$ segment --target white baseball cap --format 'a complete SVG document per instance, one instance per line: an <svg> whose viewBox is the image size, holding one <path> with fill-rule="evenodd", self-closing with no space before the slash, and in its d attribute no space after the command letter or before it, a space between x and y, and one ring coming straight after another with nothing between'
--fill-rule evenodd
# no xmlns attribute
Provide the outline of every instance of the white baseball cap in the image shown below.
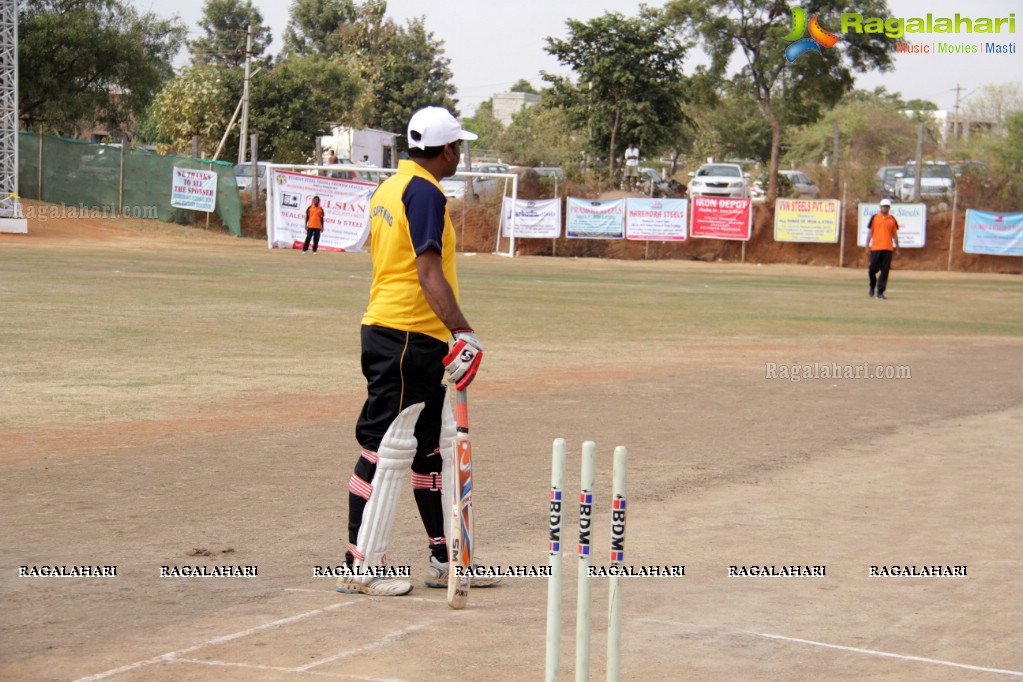
<svg viewBox="0 0 1023 682"><path fill-rule="evenodd" d="M886 198L885 198L881 200L879 205L882 206L886 206L890 207L892 205L890 200Z"/></svg>
<svg viewBox="0 0 1023 682"><path fill-rule="evenodd" d="M475 140L479 138L476 134L462 129L461 125L448 110L442 107L429 106L419 110L411 117L408 126L407 137L409 147L421 149L443 146L459 140Z"/></svg>

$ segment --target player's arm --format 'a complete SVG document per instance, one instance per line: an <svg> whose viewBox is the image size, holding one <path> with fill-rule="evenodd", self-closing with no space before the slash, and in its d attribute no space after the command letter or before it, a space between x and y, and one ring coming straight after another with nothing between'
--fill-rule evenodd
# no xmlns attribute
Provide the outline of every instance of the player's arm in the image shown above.
<svg viewBox="0 0 1023 682"><path fill-rule="evenodd" d="M428 248L415 258L420 285L427 301L434 312L447 328L453 332L457 330L470 330L470 326L459 306L452 289L443 272L441 256L439 252L433 248Z"/></svg>
<svg viewBox="0 0 1023 682"><path fill-rule="evenodd" d="M441 256L434 248L428 248L419 255L416 260L420 285L427 301L436 314L452 333L455 341L449 353L443 360L450 379L459 391L465 390L475 377L482 359L483 348L460 308L449 283L443 273Z"/></svg>

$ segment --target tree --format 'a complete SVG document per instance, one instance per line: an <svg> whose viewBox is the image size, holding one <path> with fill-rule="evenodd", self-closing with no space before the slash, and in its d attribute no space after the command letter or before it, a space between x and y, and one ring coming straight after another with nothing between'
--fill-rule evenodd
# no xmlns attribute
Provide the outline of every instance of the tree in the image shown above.
<svg viewBox="0 0 1023 682"><path fill-rule="evenodd" d="M867 197L873 190L873 176L879 166L886 165L899 165L914 156L917 142L917 123L902 113L906 106L897 95L893 96L882 90L872 92L857 90L850 93L818 121L798 128L790 143L786 158L796 163L818 165L833 152L835 126L840 132L840 162L846 177L850 179L854 194Z"/></svg>
<svg viewBox="0 0 1023 682"><path fill-rule="evenodd" d="M671 0L666 8L668 15L685 35L700 39L711 58L710 75L723 76L736 49L740 51L744 61L740 74L756 97L762 114L769 124L772 136L767 199L771 203L777 198L777 173L781 152L782 131L786 123L805 124L815 120L854 86L853 71L864 72L870 69L890 70L896 42L880 34L847 33L836 46L797 58L790 65L785 58L787 39L801 38L799 29L804 22L796 18L803 8L794 8L791 21L785 4L775 0ZM858 12L865 16L888 16L889 11L885 0L812 0L805 4L807 16L820 15L825 21L844 12Z"/></svg>
<svg viewBox="0 0 1023 682"><path fill-rule="evenodd" d="M1018 113L1023 112L1023 87L1018 83L1007 83L1005 84L989 84L981 86L980 91L971 100L966 107L966 117L973 122L990 125L995 131L1001 131L1006 125L1008 119Z"/></svg>
<svg viewBox="0 0 1023 682"><path fill-rule="evenodd" d="M278 64L268 73L252 82L249 129L260 134L259 151L260 157L282 163L306 163L313 155L315 137L329 132L330 123L336 122L338 112L351 111L360 92L361 84L359 77L345 62L316 55L304 57L292 57Z"/></svg>
<svg viewBox="0 0 1023 682"><path fill-rule="evenodd" d="M682 72L682 64L687 48L679 39L660 10L642 7L637 17L627 18L616 12L609 12L588 22L567 20L568 35L566 39L547 37L546 51L575 72L579 80L575 83L564 77L543 73L542 79L552 84L549 93L550 104L562 109L578 130L588 131L589 146L600 157L607 154L609 174L613 174L614 161L622 152L627 141L634 140L647 150L660 149L676 131L679 120L686 118L682 110L686 79Z"/></svg>
<svg viewBox="0 0 1023 682"><path fill-rule="evenodd" d="M347 23L355 21L357 13L353 0L293 0L290 10L290 20L285 30L283 51L285 56L293 55L306 56L315 54L330 55L337 47L335 40L338 30Z"/></svg>
<svg viewBox="0 0 1023 682"><path fill-rule="evenodd" d="M565 112L561 109L545 105L541 103L515 114L505 134L498 139L496 148L502 158L519 165L534 166L544 165L563 166L579 160L585 145L585 137L574 130Z"/></svg>
<svg viewBox="0 0 1023 682"><path fill-rule="evenodd" d="M258 57L264 53L272 40L271 28L263 24L263 17L260 11L252 4L252 0L206 0L203 10L203 16L198 25L203 34L201 38L188 42L195 63L217 64L232 67L237 67L245 63L245 58L247 31L250 27L254 34L252 42L252 52L254 57Z"/></svg>
<svg viewBox="0 0 1023 682"><path fill-rule="evenodd" d="M1023 112L1010 115L1005 122L1005 137L995 149L1000 165L1001 172L1008 178L1012 178L1015 184L1019 184L1020 177L1023 172Z"/></svg>
<svg viewBox="0 0 1023 682"><path fill-rule="evenodd" d="M173 75L171 61L182 45L187 31L178 19L163 20L150 13L140 14L122 0L23 0L19 5L19 112L22 125L31 128L44 127L70 136L97 124L126 130L133 119L141 115L165 80Z"/></svg>
<svg viewBox="0 0 1023 682"><path fill-rule="evenodd" d="M518 92L538 95L539 93L529 82L529 81L523 78L524 79L520 79L509 88L509 92Z"/></svg>
<svg viewBox="0 0 1023 682"><path fill-rule="evenodd" d="M473 143L473 149L497 150L505 133L505 126L493 115L493 99L487 99L478 106L473 117L466 118L463 122L463 127L479 136L477 141Z"/></svg>
<svg viewBox="0 0 1023 682"><path fill-rule="evenodd" d="M392 132L404 132L411 116L416 110L429 105L446 107L457 116L457 111L449 59L445 56L443 43L427 30L423 18L411 19L403 27L385 16L386 4L383 0L370 0L358 7L355 19L341 27L330 41L335 51L361 72L365 85L354 116L362 125Z"/></svg>
<svg viewBox="0 0 1023 682"><path fill-rule="evenodd" d="M168 81L156 97L151 110L147 127L154 140L165 142L174 153L191 154L193 136L198 136L200 155L212 155L228 124L241 89L241 77L238 71L215 65L198 64L183 69L176 77Z"/></svg>

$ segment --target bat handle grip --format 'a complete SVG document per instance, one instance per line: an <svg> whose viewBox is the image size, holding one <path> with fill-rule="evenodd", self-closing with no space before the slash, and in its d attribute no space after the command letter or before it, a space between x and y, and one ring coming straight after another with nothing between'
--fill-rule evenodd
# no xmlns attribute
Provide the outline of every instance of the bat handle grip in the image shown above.
<svg viewBox="0 0 1023 682"><path fill-rule="evenodd" d="M456 407L455 414L456 428L458 433L468 435L469 431L468 422L468 412L467 389L456 390Z"/></svg>

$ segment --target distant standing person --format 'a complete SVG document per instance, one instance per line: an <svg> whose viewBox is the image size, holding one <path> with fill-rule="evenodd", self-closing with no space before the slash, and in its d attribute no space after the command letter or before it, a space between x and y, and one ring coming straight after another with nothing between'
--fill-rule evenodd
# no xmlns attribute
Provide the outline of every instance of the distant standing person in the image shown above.
<svg viewBox="0 0 1023 682"><path fill-rule="evenodd" d="M312 253L317 253L319 240L324 227L324 211L320 204L320 196L313 196L310 206L306 210L306 217L305 221L306 235L303 247L303 254L307 253L310 245L310 241L312 241Z"/></svg>
<svg viewBox="0 0 1023 682"><path fill-rule="evenodd" d="M639 176L639 168L640 152L634 142L630 142L625 154L625 175L626 187L630 192L638 182Z"/></svg>
<svg viewBox="0 0 1023 682"><path fill-rule="evenodd" d="M367 167L371 167L374 165L373 164L368 155L364 155L362 160L361 163L362 165Z"/></svg>
<svg viewBox="0 0 1023 682"><path fill-rule="evenodd" d="M891 201L886 198L880 201L879 213L873 215L868 226L868 235L866 245L869 255L869 296L874 298L876 289L876 299L886 300L885 294L890 267L893 259L893 255L898 253L899 247L898 234L898 224L896 220L890 213Z"/></svg>

